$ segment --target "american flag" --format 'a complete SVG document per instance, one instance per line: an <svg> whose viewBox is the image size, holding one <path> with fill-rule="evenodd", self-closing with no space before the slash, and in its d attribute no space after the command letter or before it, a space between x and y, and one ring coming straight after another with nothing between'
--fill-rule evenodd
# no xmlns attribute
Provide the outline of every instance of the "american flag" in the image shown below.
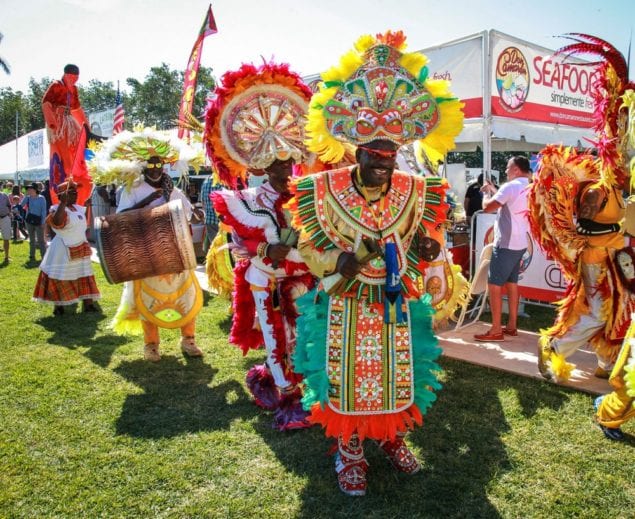
<svg viewBox="0 0 635 519"><path fill-rule="evenodd" d="M118 88L116 98L116 106L114 116L113 125L113 129L112 134L114 135L124 130L124 117L123 100L120 92Z"/></svg>

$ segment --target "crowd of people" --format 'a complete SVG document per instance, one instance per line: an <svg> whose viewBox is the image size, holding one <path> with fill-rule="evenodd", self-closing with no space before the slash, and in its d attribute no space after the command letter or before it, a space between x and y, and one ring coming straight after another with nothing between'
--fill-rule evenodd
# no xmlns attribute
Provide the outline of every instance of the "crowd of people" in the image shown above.
<svg viewBox="0 0 635 519"><path fill-rule="evenodd" d="M396 170L399 147L418 141L428 163L438 162L451 149L463 126L462 103L451 94L448 83L428 78L423 54L407 53L403 32L388 33L360 38L314 94L287 65L266 62L259 66L246 64L224 75L207 110L203 141L215 171L200 188L209 247L231 251L232 323L228 341L244 351L264 347L266 361L247 370L246 383L257 406L273 413L273 428L283 432L319 424L335 442L335 470L340 490L351 497L366 494L368 468L363 442L374 439L397 471L412 476L422 467L406 443L406 433L421 425L440 388L434 300L439 281L430 277L431 265L444 256L448 182L430 171L425 176ZM121 133L98 145L87 169L95 185L82 203L77 200L89 177L72 162L84 114L75 97L78 67L67 65L64 76L45 96L43 108L55 141L51 188L33 182L25 191L8 184L0 195L0 224L6 263L10 262L9 239L29 238L29 260L42 257L33 300L53 305L53 313L61 318L70 304L81 303L84 312L100 311L95 302L100 296L92 267L88 228L94 233L118 227L112 239L113 255L131 255L126 273L100 249L105 275L125 281L120 304L111 326L116 333L142 335L145 360L160 362L160 328L181 329L181 352L193 358L205 354L196 339L196 319L203 306L202 293L188 257L192 237L177 222L191 220L193 190L185 193L176 187L164 167L198 168L203 159L185 144L151 128ZM468 219L478 211L496 213L488 286L492 318L491 329L473 338L482 342L499 342L518 334L519 272L530 234L561 261L575 289L553 328L543 333L538 349L540 372L548 379L566 378L565 357L585 343L596 346L599 377L609 377L615 391L596 400L597 421L608 439L622 440L621 425L632 416L635 388L633 262L635 254L624 247L624 191L632 181L624 149L610 148L594 163L600 172L579 186L568 184L578 196L570 203L569 235L581 254L565 257L557 240L563 224L553 221L554 207L543 207L550 194L566 184L550 181L567 169L548 166L563 156L546 149L544 164L534 174L526 156L510 156L500 188L481 176L466 192L465 207ZM634 85L609 73L616 64L607 60L604 71L617 84L603 94L626 100ZM502 324L504 290L508 301L508 323ZM621 131L634 121L624 121L613 130ZM446 299L460 305L462 297ZM92 222L109 222L103 229ZM612 330L605 326L609 312Z"/></svg>

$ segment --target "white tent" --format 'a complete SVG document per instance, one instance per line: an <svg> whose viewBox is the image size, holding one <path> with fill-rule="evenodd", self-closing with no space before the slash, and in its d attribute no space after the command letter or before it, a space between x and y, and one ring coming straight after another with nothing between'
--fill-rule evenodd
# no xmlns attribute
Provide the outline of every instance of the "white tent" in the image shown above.
<svg viewBox="0 0 635 519"><path fill-rule="evenodd" d="M49 172L49 145L45 129L40 129L29 133L15 140L0 146L0 180L11 180L24 182L29 181L42 181L48 178Z"/></svg>
<svg viewBox="0 0 635 519"><path fill-rule="evenodd" d="M465 103L465 126L457 141L457 151L473 151L480 145L483 151L485 171L491 169L491 151L538 151L547 144L561 144L579 147L588 147L593 134L591 86L596 69L581 60L569 58L565 61L562 56L554 57L554 51L494 30L490 30L423 50L428 57L429 78L450 80L453 93Z"/></svg>

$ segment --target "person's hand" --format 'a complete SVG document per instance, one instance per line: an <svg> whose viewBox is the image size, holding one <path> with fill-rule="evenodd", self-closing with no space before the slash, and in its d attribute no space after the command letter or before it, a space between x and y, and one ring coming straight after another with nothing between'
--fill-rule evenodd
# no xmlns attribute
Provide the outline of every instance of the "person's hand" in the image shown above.
<svg viewBox="0 0 635 519"><path fill-rule="evenodd" d="M271 260L274 265L286 258L287 255L291 249L291 247L286 245L278 244L269 244L267 248L267 257Z"/></svg>
<svg viewBox="0 0 635 519"><path fill-rule="evenodd" d="M145 204L148 204L157 199L161 197L163 194L162 190L158 189L153 192L146 197L144 201L145 201Z"/></svg>
<svg viewBox="0 0 635 519"><path fill-rule="evenodd" d="M423 259L424 261L429 262L433 261L440 253L440 243L434 239L427 237L423 237L419 244L419 257Z"/></svg>
<svg viewBox="0 0 635 519"><path fill-rule="evenodd" d="M349 279L353 279L361 270L363 265L359 262L353 254L344 252L340 254L337 261L336 268L337 272L341 274L344 278Z"/></svg>
<svg viewBox="0 0 635 519"><path fill-rule="evenodd" d="M485 182L481 188L480 191L485 194L489 196L493 196L496 192L496 187L489 181L485 181Z"/></svg>

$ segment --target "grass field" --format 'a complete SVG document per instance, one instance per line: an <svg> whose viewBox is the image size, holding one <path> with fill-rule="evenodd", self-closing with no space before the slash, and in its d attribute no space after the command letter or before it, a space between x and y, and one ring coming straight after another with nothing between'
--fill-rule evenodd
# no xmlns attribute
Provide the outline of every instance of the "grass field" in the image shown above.
<svg viewBox="0 0 635 519"><path fill-rule="evenodd" d="M13 262L0 270L0 517L264 517L268 518L401 517L543 517L629 518L635 513L635 440L630 434L622 445L607 441L592 421L592 397L545 383L442 358L442 389L423 426L407 438L424 465L422 472L412 477L395 473L374 444L366 445L370 464L368 496L352 499L338 492L332 459L326 455L331 443L318 428L283 435L271 429L271 416L257 409L250 401L244 385L245 370L264 356L256 352L245 358L226 342L229 325L226 302L209 297L198 319L199 341L207 356L201 361L182 358L176 333L162 331L162 361L156 365L142 361L142 338L128 339L114 336L107 327L118 303L121 287L107 284L98 266L95 273L103 296L103 315L77 313L53 318L51 308L30 301L38 266L27 264L28 244L12 245ZM535 317L520 326L536 325ZM633 423L626 425L625 432L635 431Z"/></svg>

